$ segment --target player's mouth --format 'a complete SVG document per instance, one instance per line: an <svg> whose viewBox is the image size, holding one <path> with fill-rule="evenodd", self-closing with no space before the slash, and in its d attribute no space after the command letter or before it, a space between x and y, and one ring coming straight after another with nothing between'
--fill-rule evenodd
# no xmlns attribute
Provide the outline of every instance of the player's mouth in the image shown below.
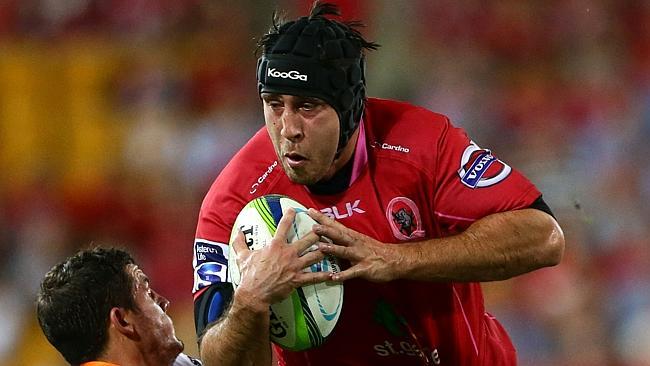
<svg viewBox="0 0 650 366"><path fill-rule="evenodd" d="M294 152L290 152L283 155L288 165L292 168L297 168L303 166L307 163L308 159L302 155L299 154Z"/></svg>

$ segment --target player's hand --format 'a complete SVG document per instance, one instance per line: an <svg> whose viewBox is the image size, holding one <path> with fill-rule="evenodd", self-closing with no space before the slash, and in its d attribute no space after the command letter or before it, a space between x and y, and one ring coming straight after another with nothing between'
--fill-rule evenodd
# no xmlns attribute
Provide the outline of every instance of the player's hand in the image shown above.
<svg viewBox="0 0 650 366"><path fill-rule="evenodd" d="M287 234L293 222L296 212L292 209L288 209L283 215L278 225L275 235L270 244L260 249L252 251L247 247L243 233L240 231L232 245L231 256L235 254L241 277L240 284L236 291L248 295L249 300L257 302L257 307L268 310L268 306L287 298L294 289L307 284L329 281L330 277L328 272L304 272L303 269L323 259L324 254L317 250L308 252L301 256L304 251L314 244L319 243L319 236L312 232L289 245L287 241Z"/></svg>
<svg viewBox="0 0 650 366"><path fill-rule="evenodd" d="M358 277L375 282L383 282L395 279L395 268L400 262L399 251L396 250L396 246L380 242L368 236L348 228L342 224L312 208L307 213L320 224L314 226L314 233L331 239L333 243L319 243L319 250L325 253L348 260L351 264L349 268L336 274L331 275L333 281L343 281Z"/></svg>

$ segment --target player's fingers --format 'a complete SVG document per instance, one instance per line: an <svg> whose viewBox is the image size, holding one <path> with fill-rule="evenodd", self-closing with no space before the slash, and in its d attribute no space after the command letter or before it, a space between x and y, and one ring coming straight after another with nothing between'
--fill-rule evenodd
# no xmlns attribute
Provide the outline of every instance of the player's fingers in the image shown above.
<svg viewBox="0 0 650 366"><path fill-rule="evenodd" d="M332 218L313 208L309 208L307 212L309 216L322 225L334 225L341 224Z"/></svg>
<svg viewBox="0 0 650 366"><path fill-rule="evenodd" d="M298 264L301 268L305 268L311 266L311 265L319 262L324 258L325 254L317 250L316 251L312 251L307 253L300 257Z"/></svg>
<svg viewBox="0 0 650 366"><path fill-rule="evenodd" d="M329 226L318 225L314 225L313 229L315 233L324 237L325 237L338 245L349 246L354 244L354 238L349 235L346 231L336 228Z"/></svg>
<svg viewBox="0 0 650 366"><path fill-rule="evenodd" d="M360 237L356 232L351 230L344 225L316 210L310 207L308 214L319 223L313 227L314 232L334 242L339 245L346 245L344 246L354 245Z"/></svg>
<svg viewBox="0 0 650 366"><path fill-rule="evenodd" d="M313 232L308 232L307 234L298 240L295 241L291 244L295 251L301 255L309 248L314 244L319 243L319 236Z"/></svg>
<svg viewBox="0 0 650 366"><path fill-rule="evenodd" d="M245 251L249 251L249 249L246 243L244 234L243 233L240 229L236 235L235 239L231 245L231 251L232 251L231 255L237 256L241 253L244 253Z"/></svg>
<svg viewBox="0 0 650 366"><path fill-rule="evenodd" d="M277 229L274 238L275 238L283 243L287 243L287 236L290 229L294 221L296 213L295 209L289 207L283 214L277 226Z"/></svg>
<svg viewBox="0 0 650 366"><path fill-rule="evenodd" d="M327 243L319 243L319 250L324 253L333 255L336 257L348 260L348 261L355 262L360 261L363 257L357 248L348 247L344 246Z"/></svg>
<svg viewBox="0 0 650 366"><path fill-rule="evenodd" d="M357 236L354 235L355 232L349 229L343 225L339 223L334 223L337 225L323 224L317 224L313 226L313 231L319 235L323 236L330 240L339 245L343 245L347 246L352 245L356 242Z"/></svg>
<svg viewBox="0 0 650 366"><path fill-rule="evenodd" d="M301 286L319 283L325 282L332 281L331 272L303 272L296 277L299 286Z"/></svg>
<svg viewBox="0 0 650 366"><path fill-rule="evenodd" d="M342 282L353 278L360 277L363 273L361 269L357 266L353 266L351 267L338 273L331 273L330 276L332 281L338 282Z"/></svg>

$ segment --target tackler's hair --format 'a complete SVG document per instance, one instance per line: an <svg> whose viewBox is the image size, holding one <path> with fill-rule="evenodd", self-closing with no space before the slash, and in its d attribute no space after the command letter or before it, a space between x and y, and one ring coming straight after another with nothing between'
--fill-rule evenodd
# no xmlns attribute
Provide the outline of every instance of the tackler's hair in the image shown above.
<svg viewBox="0 0 650 366"><path fill-rule="evenodd" d="M133 258L124 250L113 248L94 248L81 251L53 267L46 275L42 282L36 299L38 321L47 339L63 356L70 364L75 365L95 360L104 351L108 341L108 330L110 311L114 306L132 310L137 310L134 298L134 280L127 272L127 266L134 263Z"/></svg>

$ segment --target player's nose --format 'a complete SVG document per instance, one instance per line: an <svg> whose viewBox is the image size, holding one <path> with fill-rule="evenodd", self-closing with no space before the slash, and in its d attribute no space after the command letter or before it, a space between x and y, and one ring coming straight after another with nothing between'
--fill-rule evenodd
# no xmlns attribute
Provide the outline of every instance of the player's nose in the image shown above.
<svg viewBox="0 0 650 366"><path fill-rule="evenodd" d="M294 142L301 140L304 136L303 123L301 116L296 111L291 108L285 108L280 118L281 125L281 129L280 133L282 137L291 141Z"/></svg>

